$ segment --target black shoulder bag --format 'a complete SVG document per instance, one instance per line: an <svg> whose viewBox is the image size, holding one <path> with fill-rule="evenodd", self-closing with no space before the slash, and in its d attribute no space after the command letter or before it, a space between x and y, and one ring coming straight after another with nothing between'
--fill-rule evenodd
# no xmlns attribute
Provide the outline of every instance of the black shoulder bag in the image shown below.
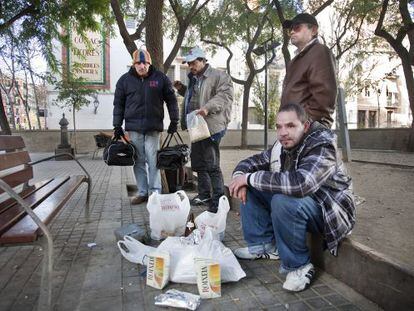
<svg viewBox="0 0 414 311"><path fill-rule="evenodd" d="M176 170L184 165L188 162L190 154L190 149L188 145L183 143L182 139L178 132L172 134L168 134L163 143L160 150L157 153L157 168L161 169L170 170ZM173 136L177 144L173 146L169 146ZM176 136L180 139L178 141Z"/></svg>
<svg viewBox="0 0 414 311"><path fill-rule="evenodd" d="M108 166L133 166L135 163L137 157L135 148L126 137L122 134L122 140L120 136L114 137L109 141L104 150L103 154L103 158L105 162Z"/></svg>

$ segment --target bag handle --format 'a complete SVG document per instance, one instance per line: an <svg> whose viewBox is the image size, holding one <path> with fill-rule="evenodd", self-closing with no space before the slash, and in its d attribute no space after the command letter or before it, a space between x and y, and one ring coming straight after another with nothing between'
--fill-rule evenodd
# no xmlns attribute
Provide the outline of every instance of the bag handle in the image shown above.
<svg viewBox="0 0 414 311"><path fill-rule="evenodd" d="M117 136L112 136L114 137L110 140L113 142L117 141L122 139L126 144L131 144L130 140L125 136L125 134Z"/></svg>
<svg viewBox="0 0 414 311"><path fill-rule="evenodd" d="M161 147L161 149L168 147L173 137L174 137L175 140L177 144L184 144L183 140L178 132L176 132L172 134L168 134L163 143ZM178 136L179 140L178 140L176 136Z"/></svg>

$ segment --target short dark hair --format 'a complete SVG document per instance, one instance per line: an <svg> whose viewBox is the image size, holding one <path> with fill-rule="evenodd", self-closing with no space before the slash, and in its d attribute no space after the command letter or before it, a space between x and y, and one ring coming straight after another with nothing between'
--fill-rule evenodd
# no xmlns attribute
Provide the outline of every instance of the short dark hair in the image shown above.
<svg viewBox="0 0 414 311"><path fill-rule="evenodd" d="M280 107L279 112L279 113L282 112L294 111L301 122L302 123L306 123L304 122L308 121L308 116L306 112L302 106L296 103L290 102L292 103L289 103Z"/></svg>

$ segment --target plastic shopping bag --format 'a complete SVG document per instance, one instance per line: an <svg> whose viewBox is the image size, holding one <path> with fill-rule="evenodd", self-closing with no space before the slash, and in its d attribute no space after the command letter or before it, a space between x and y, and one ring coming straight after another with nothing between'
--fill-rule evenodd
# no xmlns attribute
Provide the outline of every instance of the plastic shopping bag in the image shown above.
<svg viewBox="0 0 414 311"><path fill-rule="evenodd" d="M187 128L189 133L190 139L192 143L208 138L211 136L209 131L208 126L204 118L200 115L196 114L196 110L186 115L187 119Z"/></svg>
<svg viewBox="0 0 414 311"><path fill-rule="evenodd" d="M223 240L225 232L227 215L230 209L229 201L227 197L223 195L219 200L219 204L218 208L217 213L213 213L205 211L195 218L195 222L196 226L201 232L201 236L203 236L206 229L208 227L212 228L213 236L221 241Z"/></svg>
<svg viewBox="0 0 414 311"><path fill-rule="evenodd" d="M156 248L145 245L132 237L126 235L123 240L118 241L117 244L120 251L124 258L133 263L147 265L148 258L148 254L154 253L156 250Z"/></svg>
<svg viewBox="0 0 414 311"><path fill-rule="evenodd" d="M165 238L169 236L180 236L184 234L186 223L190 209L190 203L185 191L178 191L171 194L162 194L154 193L148 198L147 208L149 212L149 216L151 233L151 238L157 240Z"/></svg>
<svg viewBox="0 0 414 311"><path fill-rule="evenodd" d="M246 276L246 275L233 253L229 248L225 247L223 243L213 238L213 233L211 228L207 228L203 238L201 240L199 245L188 245L185 243L183 238L173 237L169 237L159 245L158 249L169 252L171 257L170 266L170 280L174 282L180 283L197 284L197 277L194 259L199 258L213 259L220 264L221 272L221 282L235 282Z"/></svg>
<svg viewBox="0 0 414 311"><path fill-rule="evenodd" d="M118 241L118 246L123 256L128 260L134 263L148 265L148 255L156 251L167 251L170 255L170 270L169 277L171 281L179 283L197 284L197 277L194 259L199 258L212 259L220 265L222 282L235 282L246 276L246 275L233 253L230 249L226 247L219 241L213 238L213 234L211 228L207 228L203 238L199 242L199 244L194 244L188 243L189 238L169 237L162 242L157 248L147 246L129 236L125 236L123 241ZM193 236L199 234L197 229L192 232Z"/></svg>

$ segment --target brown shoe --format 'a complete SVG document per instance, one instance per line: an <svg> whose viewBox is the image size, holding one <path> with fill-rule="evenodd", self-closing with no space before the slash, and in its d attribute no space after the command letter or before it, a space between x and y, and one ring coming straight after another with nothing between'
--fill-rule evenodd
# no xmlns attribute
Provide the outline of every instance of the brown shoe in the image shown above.
<svg viewBox="0 0 414 311"><path fill-rule="evenodd" d="M148 201L148 196L136 196L131 199L131 204L134 205L140 204Z"/></svg>

